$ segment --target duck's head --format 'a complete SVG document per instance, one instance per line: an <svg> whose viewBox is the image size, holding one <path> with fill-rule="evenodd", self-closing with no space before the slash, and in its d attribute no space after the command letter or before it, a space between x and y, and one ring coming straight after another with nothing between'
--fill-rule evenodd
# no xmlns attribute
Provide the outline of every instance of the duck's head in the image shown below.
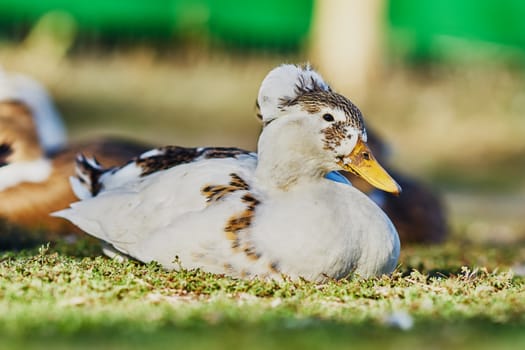
<svg viewBox="0 0 525 350"><path fill-rule="evenodd" d="M257 101L258 115L264 126L259 145L259 153L264 148L289 154L293 157L300 154L300 162L304 162L304 169L316 168L320 170L322 176L331 171L344 170L357 175L379 189L396 194L400 193L401 188L389 174L378 163L367 144L367 135L361 112L349 99L333 91L320 75L308 66L282 65L271 71L262 82ZM270 137L262 137L265 133L273 135Z"/></svg>
<svg viewBox="0 0 525 350"><path fill-rule="evenodd" d="M43 157L43 151L38 141L37 131L29 108L23 103L14 100L12 101L4 101L0 102L0 166L4 167L12 163L32 161Z"/></svg>
<svg viewBox="0 0 525 350"><path fill-rule="evenodd" d="M4 71L0 65L0 103L10 104L14 102L19 104L23 104L26 108L31 110L31 115L34 122L34 128L36 129L37 137L43 150L48 154L53 154L61 150L66 146L67 140L65 128L62 119L46 89L37 81L31 77L16 73Z"/></svg>
<svg viewBox="0 0 525 350"><path fill-rule="evenodd" d="M52 171L51 161L45 157L44 151L38 140L36 127L30 110L24 103L14 100L0 102L0 192L19 185L26 182L37 183L45 181L50 175Z"/></svg>

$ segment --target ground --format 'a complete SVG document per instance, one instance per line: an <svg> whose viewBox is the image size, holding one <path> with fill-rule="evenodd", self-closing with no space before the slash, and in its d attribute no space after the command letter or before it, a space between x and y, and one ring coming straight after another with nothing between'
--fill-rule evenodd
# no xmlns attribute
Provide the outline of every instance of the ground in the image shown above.
<svg viewBox="0 0 525 350"><path fill-rule="evenodd" d="M321 284L304 281L246 281L194 271L167 272L155 264L146 265L132 261L121 263L99 256L98 243L81 238L73 244L64 242L16 252L5 252L0 255L0 332L3 344L15 348L27 348L53 345L57 348L103 346L107 348L160 348L167 345L192 349L212 345L218 348L242 347L259 348L346 348L350 345L368 348L418 348L422 346L433 348L500 348L521 349L525 343L525 287L524 266L515 266L515 260L525 261L525 249L517 247L492 247L457 241L437 247L412 247L404 250L399 267L393 275L365 280L355 277Z"/></svg>

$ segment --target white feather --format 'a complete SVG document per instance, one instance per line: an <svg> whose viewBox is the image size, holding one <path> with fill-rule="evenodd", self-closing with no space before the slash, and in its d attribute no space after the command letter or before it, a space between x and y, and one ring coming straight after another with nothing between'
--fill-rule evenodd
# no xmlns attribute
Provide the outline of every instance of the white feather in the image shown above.
<svg viewBox="0 0 525 350"><path fill-rule="evenodd" d="M133 162L130 163L121 168L115 173L107 172L102 175L99 180L103 185L104 190L108 191L114 188L122 187L129 183L133 184L137 181L140 181L140 176L143 170Z"/></svg>
<svg viewBox="0 0 525 350"><path fill-rule="evenodd" d="M75 177L71 176L69 179L71 187L74 193L78 199L86 199L92 197L92 194L89 189L85 182L84 183L80 181L79 177Z"/></svg>
<svg viewBox="0 0 525 350"><path fill-rule="evenodd" d="M309 67L308 65L304 67L289 64L282 65L272 70L263 81L260 88L258 96L258 102L264 123L270 121L283 114L283 111L279 108L279 104L282 98L293 98L297 96L296 89L301 80L305 83L307 87L312 87L312 79L321 87L329 91L329 87L324 81L320 75Z"/></svg>
<svg viewBox="0 0 525 350"><path fill-rule="evenodd" d="M156 148L145 152L141 154L139 158L141 159L150 158L148 157L158 156L164 154L163 150L160 148Z"/></svg>
<svg viewBox="0 0 525 350"><path fill-rule="evenodd" d="M44 182L50 175L52 171L52 167L51 162L47 159L42 158L32 161L11 163L0 168L0 191L3 191L9 188L25 182L34 183Z"/></svg>

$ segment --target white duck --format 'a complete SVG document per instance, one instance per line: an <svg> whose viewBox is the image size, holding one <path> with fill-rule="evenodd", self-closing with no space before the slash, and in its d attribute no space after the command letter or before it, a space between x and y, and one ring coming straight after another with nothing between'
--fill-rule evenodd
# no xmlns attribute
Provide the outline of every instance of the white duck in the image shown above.
<svg viewBox="0 0 525 350"><path fill-rule="evenodd" d="M166 269L192 268L239 277L279 278L283 275L317 281L329 278L342 278L353 273L366 277L392 272L396 265L400 247L397 233L390 220L372 200L353 187L326 179L325 175L331 171L344 170L358 174L377 187L389 192L398 193L400 188L375 160L366 145L367 136L359 109L343 96L333 92L317 73L309 68L283 64L271 71L262 83L257 101L264 127L259 138L258 157L233 149L188 149L177 147L166 147L150 151L120 168L100 169L95 162L81 158L77 165L78 177L71 180L75 191L82 200L55 214L69 220L88 233L110 244L118 251L144 262L157 261Z"/></svg>

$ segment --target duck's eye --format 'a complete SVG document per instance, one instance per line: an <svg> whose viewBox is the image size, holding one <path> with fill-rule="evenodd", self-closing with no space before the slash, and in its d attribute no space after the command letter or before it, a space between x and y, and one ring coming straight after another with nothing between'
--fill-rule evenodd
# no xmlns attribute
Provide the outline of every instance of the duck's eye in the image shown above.
<svg viewBox="0 0 525 350"><path fill-rule="evenodd" d="M326 121L331 122L335 120L333 116L334 115L332 115L328 113L325 114L321 117Z"/></svg>
<svg viewBox="0 0 525 350"><path fill-rule="evenodd" d="M371 158L370 154L367 152L363 152L362 155L365 160L370 160Z"/></svg>

